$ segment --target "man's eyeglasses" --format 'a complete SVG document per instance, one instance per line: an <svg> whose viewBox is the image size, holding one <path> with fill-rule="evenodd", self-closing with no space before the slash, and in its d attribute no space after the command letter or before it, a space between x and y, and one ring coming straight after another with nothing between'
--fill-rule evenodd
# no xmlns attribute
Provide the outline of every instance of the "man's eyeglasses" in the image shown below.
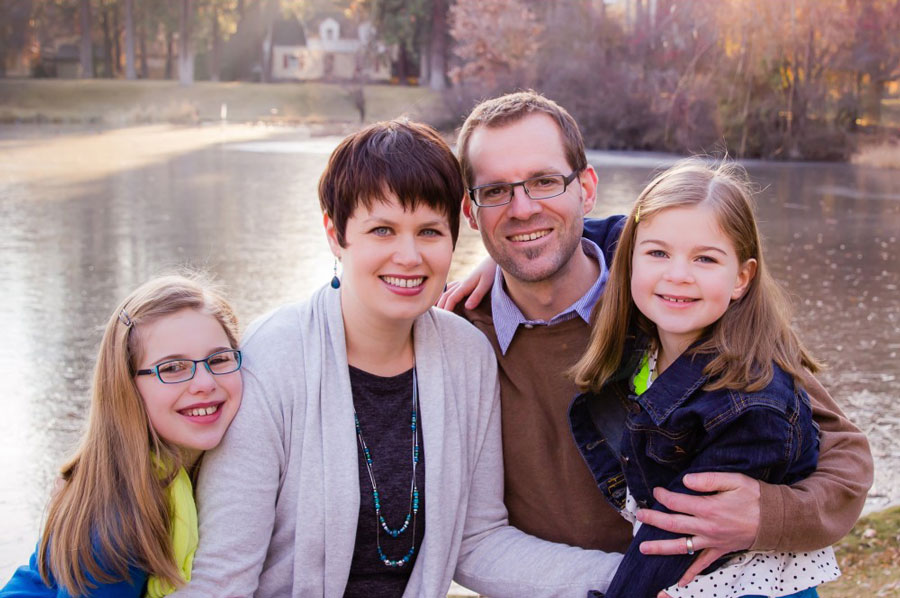
<svg viewBox="0 0 900 598"><path fill-rule="evenodd" d="M547 199L561 195L566 191L567 187L578 175L579 171L575 170L568 175L556 174L551 174L534 177L516 183L492 183L468 189L472 201L479 207L493 207L507 204L512 201L515 187L522 186L527 196L533 200L540 200Z"/></svg>
<svg viewBox="0 0 900 598"><path fill-rule="evenodd" d="M156 375L163 384L171 384L189 381L195 376L197 363L203 363L208 371L214 375L221 375L235 372L240 369L242 360L240 350L229 349L216 352L201 360L181 359L176 359L165 361L149 369L138 370L135 375Z"/></svg>

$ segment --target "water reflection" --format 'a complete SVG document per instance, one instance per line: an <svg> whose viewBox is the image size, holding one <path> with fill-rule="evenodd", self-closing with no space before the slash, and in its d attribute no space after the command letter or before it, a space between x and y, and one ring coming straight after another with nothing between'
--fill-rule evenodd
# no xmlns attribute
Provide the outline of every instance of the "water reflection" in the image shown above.
<svg viewBox="0 0 900 598"><path fill-rule="evenodd" d="M0 423L0 528L0 582L30 553L57 466L74 445L86 413L89 375L101 328L111 308L140 281L167 268L186 263L211 267L224 281L244 323L283 302L304 298L331 278L332 260L322 233L316 182L337 139L288 139L215 146L88 177L74 177L70 186L33 177L16 178L17 164L0 160L0 325L5 341L0 346L0 387L4 408ZM811 348L831 366L821 378L870 437L879 467L870 503L873 507L900 500L900 460L891 438L900 428L900 416L892 404L900 343L900 311L897 239L900 234L900 181L886 172L831 165L749 165L752 176L765 190L759 198L759 212L774 274L790 289L797 303L797 323ZM600 195L594 215L601 216L626 211L655 168L666 161L655 156L592 155L600 175ZM464 225L450 277L459 277L485 255L477 236Z"/></svg>

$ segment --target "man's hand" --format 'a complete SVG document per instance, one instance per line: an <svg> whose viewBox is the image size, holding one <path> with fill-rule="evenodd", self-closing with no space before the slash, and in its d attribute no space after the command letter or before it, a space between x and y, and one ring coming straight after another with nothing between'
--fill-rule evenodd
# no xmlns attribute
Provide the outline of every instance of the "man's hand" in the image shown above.
<svg viewBox="0 0 900 598"><path fill-rule="evenodd" d="M676 539L645 542L640 545L641 553L654 555L675 554L685 554L687 550L686 538L691 538L694 550L701 553L678 582L682 586L687 584L699 573L722 556L731 552L748 549L755 540L760 521L760 497L759 482L742 474L732 473L697 473L684 476L684 486L699 492L715 492L716 494L700 496L671 492L662 488L654 488L654 498L674 513L665 513L648 509L638 510L637 517L641 522L684 536Z"/></svg>
<svg viewBox="0 0 900 598"><path fill-rule="evenodd" d="M449 283L439 299L436 306L451 312L459 302L467 297L465 307L471 310L478 306L483 298L491 291L495 275L496 263L488 256L462 281L455 281Z"/></svg>

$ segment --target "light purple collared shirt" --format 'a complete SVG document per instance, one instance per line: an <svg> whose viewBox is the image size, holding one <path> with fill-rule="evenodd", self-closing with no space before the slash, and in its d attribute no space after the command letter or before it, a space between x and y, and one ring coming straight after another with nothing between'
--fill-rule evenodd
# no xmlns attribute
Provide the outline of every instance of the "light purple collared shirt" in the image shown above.
<svg viewBox="0 0 900 598"><path fill-rule="evenodd" d="M491 293L491 302L493 323L500 349L504 356L520 325L530 328L534 326L549 326L579 317L589 324L591 312L602 293L609 275L604 256L596 243L582 237L582 248L587 256L596 259L600 268L600 275L588 291L573 304L549 320L528 320L505 291L503 275L499 265L496 269L494 282Z"/></svg>

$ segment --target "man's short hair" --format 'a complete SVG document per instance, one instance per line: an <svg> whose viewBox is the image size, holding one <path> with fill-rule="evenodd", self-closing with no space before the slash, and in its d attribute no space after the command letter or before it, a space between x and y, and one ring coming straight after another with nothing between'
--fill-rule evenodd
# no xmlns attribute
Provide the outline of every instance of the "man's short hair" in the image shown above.
<svg viewBox="0 0 900 598"><path fill-rule="evenodd" d="M371 209L374 201L383 201L388 193L395 194L404 210L412 210L424 204L447 217L454 248L458 237L461 203L465 190L458 161L447 144L435 130L427 125L399 119L373 124L345 138L333 152L319 182L319 199L322 210L333 222L339 244L345 246L346 224L360 203Z"/></svg>
<svg viewBox="0 0 900 598"><path fill-rule="evenodd" d="M457 142L458 152L464 178L468 187L474 185L474 172L468 156L468 145L472 134L478 127L483 126L488 128L501 127L514 123L533 113L543 113L553 118L559 127L568 165L575 170L579 171L587 167L583 138L576 122L569 112L555 102L532 90L509 94L484 101L474 108L462 125Z"/></svg>

